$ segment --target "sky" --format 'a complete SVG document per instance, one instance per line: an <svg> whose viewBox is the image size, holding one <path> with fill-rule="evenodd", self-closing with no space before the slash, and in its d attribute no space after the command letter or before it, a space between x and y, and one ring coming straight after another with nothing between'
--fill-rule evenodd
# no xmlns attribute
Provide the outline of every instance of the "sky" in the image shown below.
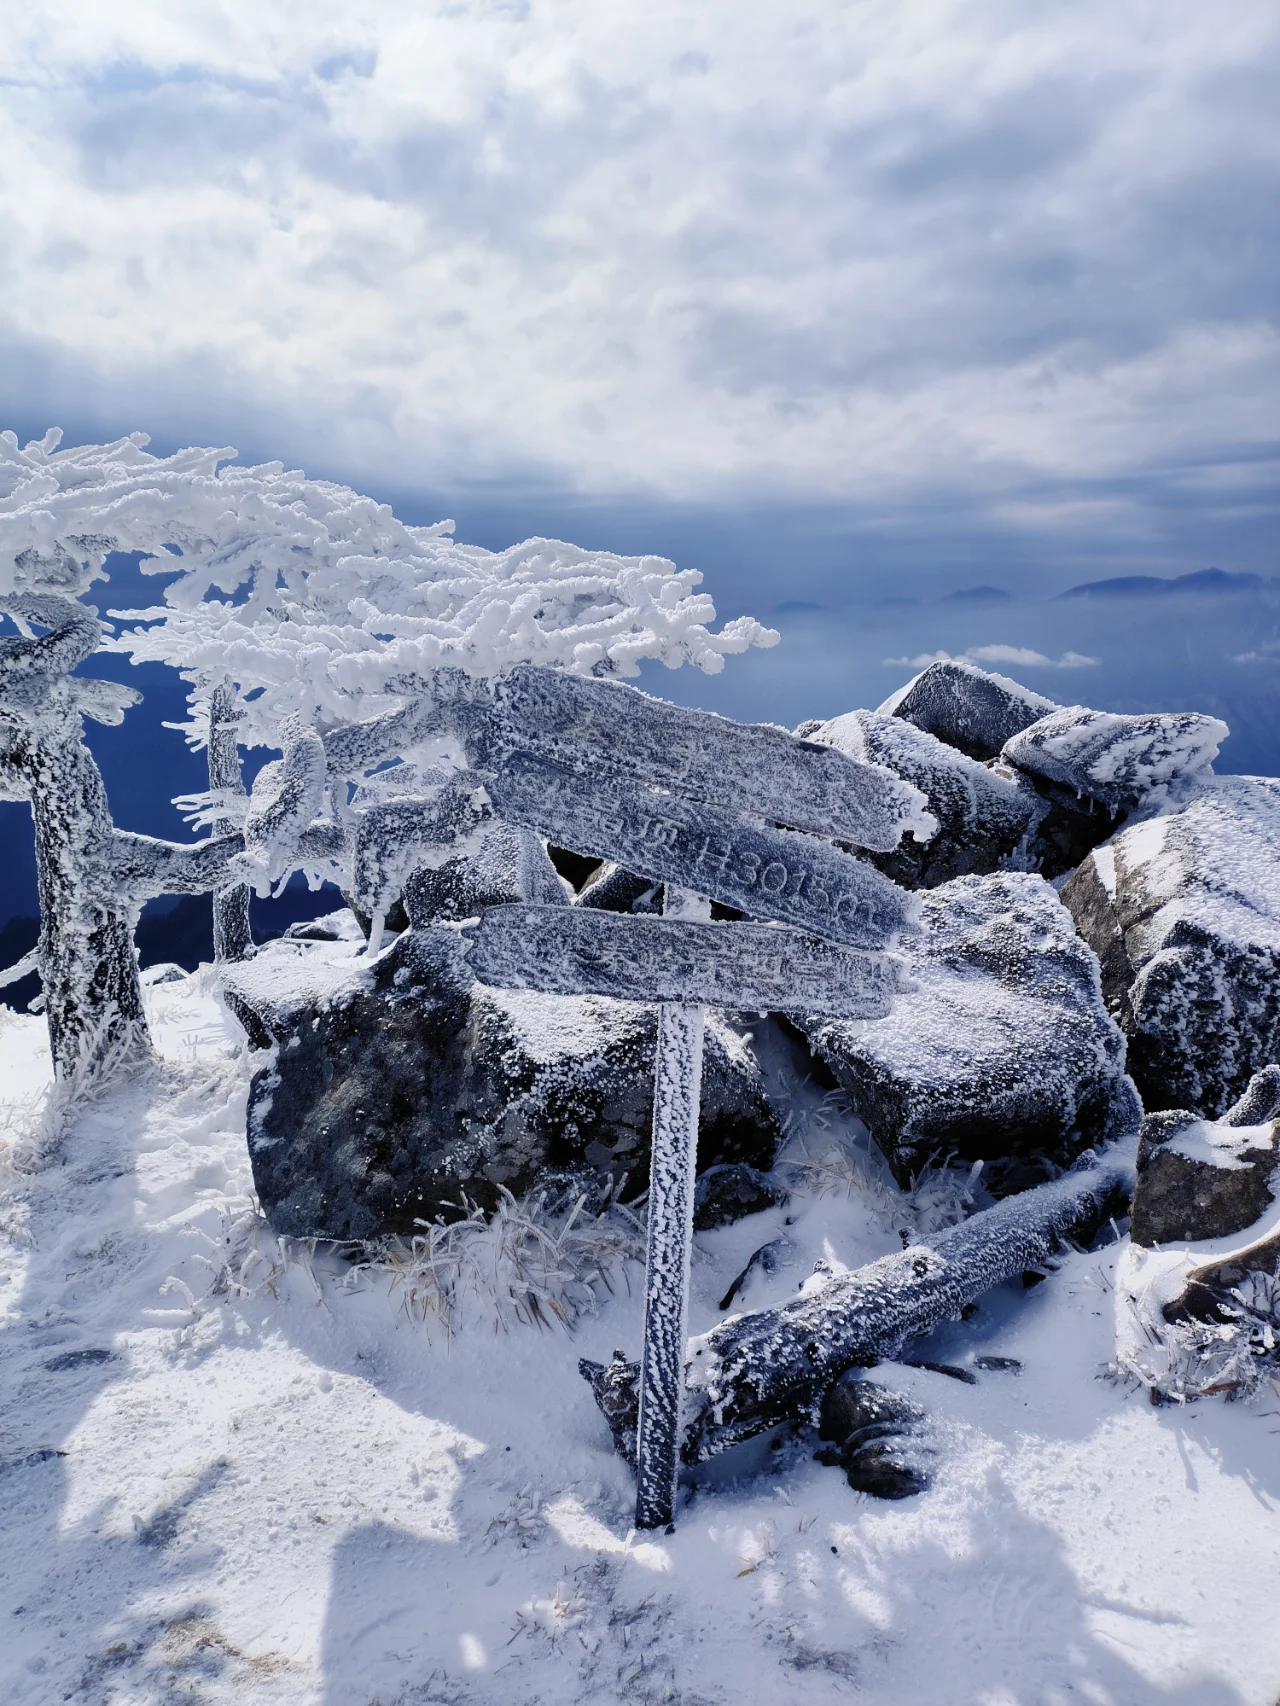
<svg viewBox="0 0 1280 1706"><path fill-rule="evenodd" d="M1276 603L1172 616L1052 603L1071 584L1115 574L1277 573L1280 378L1279 15L1272 1L914 0L488 3L358 0L27 0L0 15L0 421L26 439L58 424L72 443L146 430L161 453L192 443L227 444L368 490L411 522L456 516L459 537L496 547L539 533L700 566L723 617L749 611L783 629L782 647L733 661L723 678L650 684L729 712L792 721L880 701L914 656L1008 648L1043 660L1012 668L1040 691L1099 704L1240 702L1238 684L1280 656ZM146 708L127 721L116 767L126 788L141 744L180 769L181 746ZM953 592L992 584L1015 597L1004 607L947 602Z"/></svg>
<svg viewBox="0 0 1280 1706"><path fill-rule="evenodd" d="M821 509L855 533L971 530L1071 550L1175 551L1179 531L1248 537L1272 500L1280 372L1276 174L1280 20L1270 0L1214 8L1172 0L803 3L435 4L31 0L0 23L0 362L9 417L96 438L142 426L161 444L222 441L407 498L463 494L497 510L533 495L545 505Z"/></svg>

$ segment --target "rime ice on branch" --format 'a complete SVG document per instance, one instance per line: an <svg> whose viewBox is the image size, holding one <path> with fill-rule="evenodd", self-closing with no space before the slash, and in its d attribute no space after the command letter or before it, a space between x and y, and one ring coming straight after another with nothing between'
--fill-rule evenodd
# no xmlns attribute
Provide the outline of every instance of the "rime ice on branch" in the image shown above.
<svg viewBox="0 0 1280 1706"><path fill-rule="evenodd" d="M416 866L436 862L488 833L478 791L453 780L467 686L523 661L583 674L634 676L643 658L718 672L725 656L778 638L745 616L713 633L714 605L694 590L701 576L656 557L622 557L537 538L498 554L454 542L451 523L409 528L375 500L274 464L229 468L230 449L192 449L157 459L140 432L110 444L60 450L57 429L21 448L14 433L0 434L0 601L21 631L0 652L0 790L33 803L43 922L39 956L57 1071L67 1073L90 1047L146 1041L131 938L138 904L159 893L214 891L219 958L248 953L246 883L265 893L297 871L339 881L379 924ZM209 749L210 791L189 801L193 821L215 832L188 848L115 831L98 771L80 736L82 715L117 722L136 693L68 674L100 646L176 666L192 685L190 743ZM143 571L173 576L159 607L127 614L141 625L106 641L96 613L79 603L113 551L143 553ZM239 777L239 745L283 748L245 800Z"/></svg>

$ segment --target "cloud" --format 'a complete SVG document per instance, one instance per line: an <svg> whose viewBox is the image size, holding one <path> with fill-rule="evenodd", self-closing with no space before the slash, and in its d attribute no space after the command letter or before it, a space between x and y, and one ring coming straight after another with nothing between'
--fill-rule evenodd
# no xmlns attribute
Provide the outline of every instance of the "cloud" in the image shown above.
<svg viewBox="0 0 1280 1706"><path fill-rule="evenodd" d="M817 498L864 506L975 505L1012 530L1072 527L1141 537L1157 490L1236 514L1263 489L1259 447L1274 439L1280 353L1271 297L1280 244L1267 139L1280 54L1280 22L1265 0L1241 0L1226 15L1177 3L1154 36L1138 0L1053 8L877 0L856 8L711 0L692 12L667 0L611 7L488 0L436 8L323 0L86 8L76 0L36 0L13 26L0 101L0 356L11 376L9 406L36 413L66 393L112 429L217 439L204 422L255 422L271 453L405 486L489 480L681 498Z"/></svg>
<svg viewBox="0 0 1280 1706"><path fill-rule="evenodd" d="M991 644L969 648L962 653L954 655L942 650L913 657L886 658L882 661L886 666L903 667L921 670L934 662L962 661L985 666L1007 665L1028 668L1074 669L1099 666L1100 660L1069 649L1060 658L1054 659L1033 649L1003 644Z"/></svg>

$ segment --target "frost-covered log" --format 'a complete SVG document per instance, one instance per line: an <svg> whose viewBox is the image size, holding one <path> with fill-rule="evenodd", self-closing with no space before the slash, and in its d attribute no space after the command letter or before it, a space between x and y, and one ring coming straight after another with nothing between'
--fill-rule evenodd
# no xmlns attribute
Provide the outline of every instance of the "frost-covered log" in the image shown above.
<svg viewBox="0 0 1280 1706"><path fill-rule="evenodd" d="M976 1214L962 1224L856 1270L814 1276L797 1299L779 1308L731 1317L687 1345L685 1364L685 1410L682 1457L686 1465L700 1462L783 1421L812 1416L830 1384L851 1367L874 1365L943 1320L958 1317L963 1308L989 1289L1047 1261L1064 1242L1089 1240L1110 1214L1122 1212L1134 1180L1128 1163L1106 1157ZM639 1366L620 1357L606 1367L583 1360L579 1369L591 1385L621 1453L633 1462Z"/></svg>

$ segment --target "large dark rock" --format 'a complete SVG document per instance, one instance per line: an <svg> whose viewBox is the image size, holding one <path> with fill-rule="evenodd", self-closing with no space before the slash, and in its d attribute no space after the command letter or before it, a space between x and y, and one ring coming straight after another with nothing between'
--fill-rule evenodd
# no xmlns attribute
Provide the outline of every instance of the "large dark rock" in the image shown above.
<svg viewBox="0 0 1280 1706"><path fill-rule="evenodd" d="M1025 688L1003 676L957 660L934 662L886 701L879 711L903 719L977 761L995 759L1009 739L1057 708L1056 703Z"/></svg>
<svg viewBox="0 0 1280 1706"><path fill-rule="evenodd" d="M1280 1160L1280 1069L1273 1065L1256 1074L1244 1096L1220 1121L1207 1121L1186 1110L1167 1110L1148 1115L1142 1122L1130 1231L1135 1242L1144 1245L1195 1242L1226 1237L1254 1226L1276 1198L1271 1179Z"/></svg>
<svg viewBox="0 0 1280 1706"><path fill-rule="evenodd" d="M1243 1093L1253 1073L1280 1056L1280 782L1268 779L1223 777L1202 781L1192 801L1180 811L1131 826L1089 856L1061 890L1081 934L1101 960L1104 997L1129 1040L1129 1066L1148 1110L1183 1108L1213 1119Z"/></svg>
<svg viewBox="0 0 1280 1706"><path fill-rule="evenodd" d="M834 1444L816 1453L820 1461L843 1468L851 1488L879 1498L902 1499L927 1490L936 1453L924 1408L907 1395L864 1378L862 1370L852 1370L833 1383L824 1396L819 1417L819 1437Z"/></svg>
<svg viewBox="0 0 1280 1706"><path fill-rule="evenodd" d="M997 1195L1038 1182L1091 1146L1138 1126L1141 1109L1125 1068L1124 1041L1102 1002L1097 963L1049 884L1034 874L1000 873L959 879L922 896L922 932L900 944L909 977L889 1017L865 1023L810 1020L805 1029L904 1184L928 1161L948 1156L987 1162L983 1180Z"/></svg>
<svg viewBox="0 0 1280 1706"><path fill-rule="evenodd" d="M406 881L403 900L409 924L422 927L438 921L456 922L477 916L485 907L527 901L546 905L569 904L568 892L542 841L529 831L498 822L487 828L476 852L451 858L436 867L419 865Z"/></svg>
<svg viewBox="0 0 1280 1706"><path fill-rule="evenodd" d="M227 971L228 995L277 1047L274 1057L252 1080L247 1116L255 1186L270 1224L281 1233L346 1240L412 1233L417 1220L455 1213L464 1198L490 1208L502 1186L517 1194L568 1173L626 1175L631 1196L647 1185L657 1010L597 997L566 997L493 989L473 982L449 928L411 929L366 969L359 961L327 962L324 949L281 945ZM768 1170L780 1135L748 1045L709 1015L705 1043L699 1155L701 1167L740 1161Z"/></svg>
<svg viewBox="0 0 1280 1706"><path fill-rule="evenodd" d="M612 860L601 863L576 896L575 904L586 908L618 912L658 912L662 911L663 885L632 872Z"/></svg>
<svg viewBox="0 0 1280 1706"><path fill-rule="evenodd" d="M940 827L931 839L920 843L908 836L890 853L861 853L895 882L910 888L932 887L963 875L988 873L1007 865L1028 868L1030 841L1048 809L1033 786L1012 774L996 772L897 716L857 710L823 723L801 725L806 739L829 744L857 759L883 765L921 789Z"/></svg>

